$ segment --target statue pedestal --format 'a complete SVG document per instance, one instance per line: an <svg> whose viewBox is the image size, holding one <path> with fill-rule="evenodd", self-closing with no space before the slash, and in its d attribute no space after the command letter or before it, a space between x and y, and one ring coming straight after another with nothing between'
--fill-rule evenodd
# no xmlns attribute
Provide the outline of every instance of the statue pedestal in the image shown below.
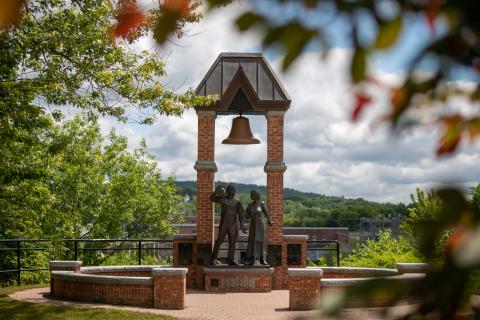
<svg viewBox="0 0 480 320"><path fill-rule="evenodd" d="M205 276L205 290L209 292L270 292L272 288L272 280L273 268L266 266L256 267L258 266L232 266L211 266L207 267L204 267L203 271Z"/></svg>

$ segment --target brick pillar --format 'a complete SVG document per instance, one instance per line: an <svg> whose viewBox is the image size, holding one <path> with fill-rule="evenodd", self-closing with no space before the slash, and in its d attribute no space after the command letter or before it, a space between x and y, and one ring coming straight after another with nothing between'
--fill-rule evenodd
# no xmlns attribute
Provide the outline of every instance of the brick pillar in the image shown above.
<svg viewBox="0 0 480 320"><path fill-rule="evenodd" d="M267 173L267 205L273 225L268 227L267 236L267 242L269 246L283 246L283 208L284 204L283 181L283 177L286 167L283 161L283 146L284 124L284 112L280 111L269 111L266 113L267 123L267 161L263 170ZM274 267L273 284L273 289L281 289L283 283L282 274L282 266Z"/></svg>
<svg viewBox="0 0 480 320"><path fill-rule="evenodd" d="M290 310L301 310L312 309L321 292L321 278L323 274L323 269L288 269L288 273L289 279L288 283L289 293L289 306Z"/></svg>
<svg viewBox="0 0 480 320"><path fill-rule="evenodd" d="M154 268L152 271L152 275L154 283L153 302L154 308L161 309L177 309L179 310L184 309L185 296L186 292L186 274L189 269L183 268Z"/></svg>
<svg viewBox="0 0 480 320"><path fill-rule="evenodd" d="M55 296L56 295L60 297L62 293L62 292L55 293L55 286L54 284L56 282L52 279L51 274L52 271L71 271L76 273L80 273L81 271L82 261L72 261L56 260L54 261L49 261L50 277L51 277L50 284L50 290L51 294ZM57 290L61 292L61 289Z"/></svg>
<svg viewBox="0 0 480 320"><path fill-rule="evenodd" d="M215 173L217 169L214 159L215 153L215 123L216 113L213 111L197 111L198 121L198 139L197 150L198 158L195 165L195 169L197 172L197 247L196 254L198 260L194 262L198 265L195 276L193 274L189 277L197 279L194 282L199 289L203 288L203 266L210 258L214 240L214 203L209 200L210 195L214 189Z"/></svg>
<svg viewBox="0 0 480 320"><path fill-rule="evenodd" d="M198 119L198 159L195 165L195 169L197 172L197 244L212 244L214 240L214 203L209 200L210 195L214 189L214 180L217 169L214 160L215 136L215 118L216 116L214 111L197 111Z"/></svg>

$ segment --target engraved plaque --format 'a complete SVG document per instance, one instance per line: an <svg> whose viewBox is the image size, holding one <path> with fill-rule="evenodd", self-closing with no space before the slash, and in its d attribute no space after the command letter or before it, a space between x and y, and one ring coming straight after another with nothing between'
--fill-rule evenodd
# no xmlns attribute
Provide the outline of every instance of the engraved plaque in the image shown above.
<svg viewBox="0 0 480 320"><path fill-rule="evenodd" d="M287 244L287 265L301 265L301 244Z"/></svg>
<svg viewBox="0 0 480 320"><path fill-rule="evenodd" d="M268 245L267 254L267 262L272 266L281 266L282 264L282 245Z"/></svg>
<svg viewBox="0 0 480 320"><path fill-rule="evenodd" d="M183 266L192 265L193 261L193 247L192 243L179 243L178 246L178 261L179 265L185 265Z"/></svg>
<svg viewBox="0 0 480 320"><path fill-rule="evenodd" d="M219 281L221 281L221 287L225 288L236 289L240 288L244 289L246 288L250 288L254 289L255 287L255 279L253 278L248 278L230 277L226 277L228 278L223 278Z"/></svg>

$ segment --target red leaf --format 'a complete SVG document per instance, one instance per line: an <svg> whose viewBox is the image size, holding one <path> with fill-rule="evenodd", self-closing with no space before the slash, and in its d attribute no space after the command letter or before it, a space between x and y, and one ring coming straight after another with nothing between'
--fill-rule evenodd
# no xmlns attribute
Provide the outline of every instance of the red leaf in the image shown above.
<svg viewBox="0 0 480 320"><path fill-rule="evenodd" d="M164 4L165 8L169 10L170 11L176 11L182 16L183 16L187 15L190 9L190 0L166 0Z"/></svg>
<svg viewBox="0 0 480 320"><path fill-rule="evenodd" d="M132 2L126 1L120 5L119 12L116 25L114 27L114 31L115 37L120 37L125 38L133 32L142 27L146 19L146 15L143 11L138 8L136 1Z"/></svg>
<svg viewBox="0 0 480 320"><path fill-rule="evenodd" d="M16 25L22 16L24 8L28 0L0 0L0 29L6 29L13 25Z"/></svg>
<svg viewBox="0 0 480 320"><path fill-rule="evenodd" d="M356 121L357 119L364 107L371 103L372 100L370 96L369 96L364 93L357 93L355 97L356 100L355 107L352 112L351 116L353 121Z"/></svg>
<svg viewBox="0 0 480 320"><path fill-rule="evenodd" d="M443 155L449 154L455 151L461 140L462 136L462 131L463 117L456 115L458 116L443 117L442 122L445 128L443 135L440 141L440 145L436 152L438 156Z"/></svg>
<svg viewBox="0 0 480 320"><path fill-rule="evenodd" d="M441 0L429 0L429 3L427 7L426 6L425 14L429 28L431 33L435 33L435 22L441 7Z"/></svg>

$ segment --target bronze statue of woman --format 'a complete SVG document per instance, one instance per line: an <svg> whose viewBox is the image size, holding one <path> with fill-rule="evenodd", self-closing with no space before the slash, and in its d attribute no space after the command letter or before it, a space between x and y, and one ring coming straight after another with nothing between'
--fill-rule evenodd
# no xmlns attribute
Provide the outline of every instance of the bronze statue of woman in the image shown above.
<svg viewBox="0 0 480 320"><path fill-rule="evenodd" d="M247 253L247 264L251 265L256 264L268 265L266 258L266 228L264 220L264 216L266 218L269 225L272 225L265 203L261 199L261 195L257 190L252 190L250 194L252 201L247 207L246 212L246 218L250 220Z"/></svg>

